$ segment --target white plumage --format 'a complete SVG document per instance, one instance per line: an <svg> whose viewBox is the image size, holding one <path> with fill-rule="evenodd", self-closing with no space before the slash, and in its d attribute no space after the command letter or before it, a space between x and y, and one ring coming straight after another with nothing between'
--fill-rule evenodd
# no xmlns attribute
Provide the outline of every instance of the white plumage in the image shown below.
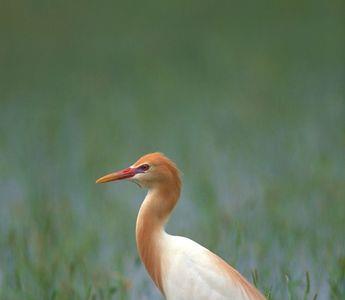
<svg viewBox="0 0 345 300"><path fill-rule="evenodd" d="M202 246L187 238L165 234L163 238L165 242L163 273L164 278L163 285L167 300L188 300L192 299L207 300L211 299L216 300L236 299L241 300L247 300L251 299L243 286L231 278L228 273L219 266L215 261L214 254Z"/></svg>

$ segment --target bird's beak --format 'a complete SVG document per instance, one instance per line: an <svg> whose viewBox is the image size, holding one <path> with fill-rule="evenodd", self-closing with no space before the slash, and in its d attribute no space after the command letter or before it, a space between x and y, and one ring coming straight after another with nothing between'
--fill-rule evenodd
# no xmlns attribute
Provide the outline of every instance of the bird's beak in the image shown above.
<svg viewBox="0 0 345 300"><path fill-rule="evenodd" d="M129 168L109 174L106 175L96 180L96 183L103 183L107 182L114 181L131 178L132 177L136 175L135 168Z"/></svg>

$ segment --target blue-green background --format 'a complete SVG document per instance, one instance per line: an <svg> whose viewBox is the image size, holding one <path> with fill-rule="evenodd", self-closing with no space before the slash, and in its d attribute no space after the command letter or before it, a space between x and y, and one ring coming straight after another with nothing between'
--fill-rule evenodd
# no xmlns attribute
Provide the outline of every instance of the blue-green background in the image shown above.
<svg viewBox="0 0 345 300"><path fill-rule="evenodd" d="M222 256L273 299L314 299L345 299L345 99L344 95L345 69L345 24L344 2L340 0L296 1L37 1L4 0L0 7L0 299L161 299L138 259L134 236L135 218L145 192L128 183L97 186L93 181L103 174L130 165L141 155L153 151L161 151L176 161L183 173L184 186L181 200L167 229L171 233L190 237Z"/></svg>

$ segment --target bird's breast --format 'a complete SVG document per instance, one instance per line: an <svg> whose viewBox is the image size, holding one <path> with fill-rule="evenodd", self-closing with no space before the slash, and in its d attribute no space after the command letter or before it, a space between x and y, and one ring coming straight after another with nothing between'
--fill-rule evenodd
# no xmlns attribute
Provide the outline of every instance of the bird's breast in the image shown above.
<svg viewBox="0 0 345 300"><path fill-rule="evenodd" d="M235 280L231 280L226 271L221 268L214 259L215 255L200 245L186 238L175 236L171 236L167 235L165 242L165 246L162 257L162 280L164 292L167 300L207 300L211 299L216 300L236 299L237 300L251 300L245 289L240 283Z"/></svg>

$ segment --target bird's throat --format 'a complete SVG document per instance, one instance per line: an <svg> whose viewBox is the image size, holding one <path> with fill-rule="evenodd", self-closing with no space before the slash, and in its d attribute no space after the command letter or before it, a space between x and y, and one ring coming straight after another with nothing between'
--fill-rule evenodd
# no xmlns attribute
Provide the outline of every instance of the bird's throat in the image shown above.
<svg viewBox="0 0 345 300"><path fill-rule="evenodd" d="M162 256L164 255L163 242L166 235L164 227L178 199L180 191L175 192L162 188L158 189L150 189L141 206L138 214L136 226L136 238L137 246L140 257L152 279L164 295L162 284Z"/></svg>

